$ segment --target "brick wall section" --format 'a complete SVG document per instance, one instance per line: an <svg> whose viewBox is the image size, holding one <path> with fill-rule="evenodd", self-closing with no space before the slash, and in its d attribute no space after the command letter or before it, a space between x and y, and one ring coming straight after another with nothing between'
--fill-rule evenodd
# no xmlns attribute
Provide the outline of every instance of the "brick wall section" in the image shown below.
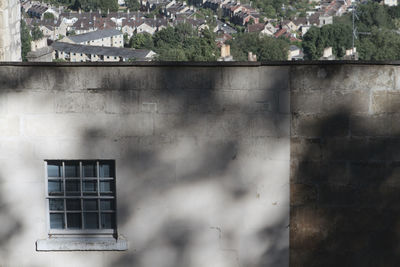
<svg viewBox="0 0 400 267"><path fill-rule="evenodd" d="M400 99L399 68L395 66L382 66L340 65L318 66L293 66L291 73L291 164L290 267L308 266L398 266L400 259L400 201Z"/></svg>

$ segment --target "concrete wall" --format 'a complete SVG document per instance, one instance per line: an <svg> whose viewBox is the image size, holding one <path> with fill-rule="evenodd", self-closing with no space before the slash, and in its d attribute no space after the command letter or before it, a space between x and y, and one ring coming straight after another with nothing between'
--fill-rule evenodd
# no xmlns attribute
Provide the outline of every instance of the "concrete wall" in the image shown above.
<svg viewBox="0 0 400 267"><path fill-rule="evenodd" d="M289 66L184 66L70 65L2 65L0 70L0 265L15 266L201 266L278 266L287 267L289 259L289 130L290 126L289 103ZM35 240L47 238L44 159L116 159L118 233L129 241L129 250L124 252L36 252Z"/></svg>
<svg viewBox="0 0 400 267"><path fill-rule="evenodd" d="M21 61L21 52L20 29L20 21L21 17L20 10L20 4L19 0L2 0L0 3L0 61Z"/></svg>
<svg viewBox="0 0 400 267"><path fill-rule="evenodd" d="M399 247L400 233L399 229L400 217L399 201L400 197L399 152L400 146L400 96L399 67L388 65L334 65L313 65L293 67L291 74L291 169L290 266L297 266L398 266L400 260Z"/></svg>

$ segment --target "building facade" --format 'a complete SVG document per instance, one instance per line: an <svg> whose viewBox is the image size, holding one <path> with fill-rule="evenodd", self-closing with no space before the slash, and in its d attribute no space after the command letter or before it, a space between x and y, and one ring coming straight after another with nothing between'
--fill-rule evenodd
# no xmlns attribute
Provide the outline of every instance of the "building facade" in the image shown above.
<svg viewBox="0 0 400 267"><path fill-rule="evenodd" d="M21 61L21 51L20 28L20 21L21 17L20 6L20 2L17 0L4 0L0 2L0 61Z"/></svg>
<svg viewBox="0 0 400 267"><path fill-rule="evenodd" d="M0 72L0 193L0 218L2 225L0 233L0 266L136 266L140 267L169 266L288 266L289 252L289 158L288 67L227 67L162 65L78 65L47 63L47 65L0 65ZM274 236L268 238L271 230Z"/></svg>

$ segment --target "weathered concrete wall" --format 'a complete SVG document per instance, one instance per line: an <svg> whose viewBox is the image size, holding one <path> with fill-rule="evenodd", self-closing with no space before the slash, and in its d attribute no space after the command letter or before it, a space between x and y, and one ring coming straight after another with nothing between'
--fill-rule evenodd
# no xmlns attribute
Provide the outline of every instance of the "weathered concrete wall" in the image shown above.
<svg viewBox="0 0 400 267"><path fill-rule="evenodd" d="M20 28L20 21L21 17L20 10L20 0L1 0L0 3L0 61L21 61L21 51Z"/></svg>
<svg viewBox="0 0 400 267"><path fill-rule="evenodd" d="M291 185L290 262L292 267L303 266L398 266L400 261L399 247L400 233L399 229L400 217L399 201L400 197L399 153L400 135L400 87L398 66L372 65L311 65L293 67L291 74Z"/></svg>
<svg viewBox="0 0 400 267"><path fill-rule="evenodd" d="M287 267L289 258L289 125L289 66L244 67L114 66L47 66L1 65L0 73L0 265L15 266L202 266L278 266ZM129 250L124 252L36 252L35 241L47 237L45 195L44 159L103 159L116 159L118 230L129 242Z"/></svg>

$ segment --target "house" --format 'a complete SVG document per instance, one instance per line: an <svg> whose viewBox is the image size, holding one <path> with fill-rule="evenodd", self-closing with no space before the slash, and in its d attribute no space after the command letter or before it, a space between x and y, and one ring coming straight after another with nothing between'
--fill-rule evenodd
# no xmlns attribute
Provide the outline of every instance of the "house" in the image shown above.
<svg viewBox="0 0 400 267"><path fill-rule="evenodd" d="M173 21L173 25L177 26L175 25L182 23L191 25L193 29L197 29L200 31L204 30L209 28L206 21L202 19L197 19L195 15L193 18L179 17L178 17Z"/></svg>
<svg viewBox="0 0 400 267"><path fill-rule="evenodd" d="M144 33L146 32L152 35L157 31L167 27L168 23L167 19L162 18L158 18L154 16L154 18L146 18L140 19L137 21L135 21L136 29L136 33Z"/></svg>
<svg viewBox="0 0 400 267"><path fill-rule="evenodd" d="M256 23L258 24L253 24L247 25L246 30L245 28L245 32L250 33L260 33L263 29L264 31L265 24L261 23Z"/></svg>
<svg viewBox="0 0 400 267"><path fill-rule="evenodd" d="M260 34L260 35L273 36L274 34L277 30L271 23L263 24L265 23L257 23L259 24L254 24L248 25L245 31L250 33L252 32L256 32Z"/></svg>
<svg viewBox="0 0 400 267"><path fill-rule="evenodd" d="M123 47L123 36L122 32L114 29L105 29L77 35L65 37L59 41L75 44L90 45L96 46L117 47Z"/></svg>
<svg viewBox="0 0 400 267"><path fill-rule="evenodd" d="M396 6L398 5L398 1L396 0L385 0L383 1L384 5L391 6Z"/></svg>
<svg viewBox="0 0 400 267"><path fill-rule="evenodd" d="M44 14L49 8L46 6L35 4L36 5L32 5L27 11L27 14L32 18L44 19L43 18Z"/></svg>
<svg viewBox="0 0 400 267"><path fill-rule="evenodd" d="M205 0L202 6L204 7L202 8L207 8L211 9L215 12L219 9L223 7L221 6L229 2L229 0Z"/></svg>
<svg viewBox="0 0 400 267"><path fill-rule="evenodd" d="M234 38L230 35L226 33L223 34L219 35L218 35L215 40L218 47L222 47L225 43L226 41L231 40Z"/></svg>
<svg viewBox="0 0 400 267"><path fill-rule="evenodd" d="M288 56L288 60L303 60L304 56L302 49L295 45L290 45L289 47Z"/></svg>
<svg viewBox="0 0 400 267"><path fill-rule="evenodd" d="M132 19L127 19L122 22L121 32L124 34L127 34L129 38L132 37L136 30L136 20Z"/></svg>
<svg viewBox="0 0 400 267"><path fill-rule="evenodd" d="M62 37L66 36L67 30L67 24L61 19L45 19L41 20L37 18L27 18L29 19L25 19L27 26L31 29L36 26L41 30L44 36L51 40L57 40Z"/></svg>
<svg viewBox="0 0 400 267"><path fill-rule="evenodd" d="M333 24L333 16L323 15L322 14L319 18L319 26L321 27L325 25L332 24Z"/></svg>
<svg viewBox="0 0 400 267"><path fill-rule="evenodd" d="M281 28L286 28L288 31L293 32L297 31L299 28L300 27L295 24L295 23L290 20L285 20L281 22Z"/></svg>
<svg viewBox="0 0 400 267"><path fill-rule="evenodd" d="M274 37L277 38L281 37L282 36L286 33L287 33L287 29L285 28L283 28L274 33Z"/></svg>
<svg viewBox="0 0 400 267"><path fill-rule="evenodd" d="M218 34L224 34L222 33L231 34L229 35L237 33L236 29L235 29L227 24L219 20L216 20L217 24L213 31L214 32Z"/></svg>
<svg viewBox="0 0 400 267"><path fill-rule="evenodd" d="M60 59L72 62L95 62L100 61L104 62L137 61L151 61L154 57L156 55L153 51L145 49L135 49L125 48L109 47L97 46L83 45L73 44L61 42L55 42L51 45L54 50L53 55L53 59Z"/></svg>
<svg viewBox="0 0 400 267"><path fill-rule="evenodd" d="M164 6L171 2L168 0L141 0L139 1L141 8L141 10L146 11L151 11L163 6Z"/></svg>

